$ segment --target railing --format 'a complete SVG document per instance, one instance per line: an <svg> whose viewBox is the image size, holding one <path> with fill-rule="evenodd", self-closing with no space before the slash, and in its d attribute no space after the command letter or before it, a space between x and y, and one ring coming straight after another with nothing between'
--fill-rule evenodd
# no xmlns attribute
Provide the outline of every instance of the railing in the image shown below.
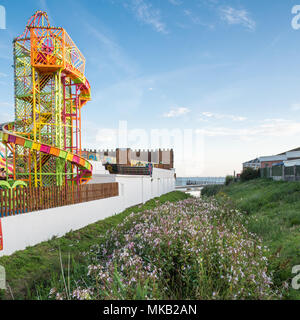
<svg viewBox="0 0 300 320"><path fill-rule="evenodd" d="M118 183L104 183L102 184L95 184L67 187L68 186L60 187L53 186L51 187L27 188L19 188L8 190L0 190L0 217L4 217L21 214L53 208L65 206L113 197L118 196L119 194L118 187Z"/></svg>
<svg viewBox="0 0 300 320"><path fill-rule="evenodd" d="M154 167L157 168L168 170L172 169L172 165L170 164L154 164Z"/></svg>
<svg viewBox="0 0 300 320"><path fill-rule="evenodd" d="M188 178L178 177L176 180L176 187L180 188L181 187L191 187L195 186L200 187L198 186L213 185L221 185L225 184L225 178L221 177L192 177Z"/></svg>
<svg viewBox="0 0 300 320"><path fill-rule="evenodd" d="M124 165L116 164L105 164L105 168L112 174L134 175L151 175L152 173L152 169L147 167L133 167Z"/></svg>

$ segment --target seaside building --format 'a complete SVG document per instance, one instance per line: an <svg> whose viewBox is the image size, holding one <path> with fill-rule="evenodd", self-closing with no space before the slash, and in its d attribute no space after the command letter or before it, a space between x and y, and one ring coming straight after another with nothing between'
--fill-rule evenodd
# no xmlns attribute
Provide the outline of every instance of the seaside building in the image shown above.
<svg viewBox="0 0 300 320"><path fill-rule="evenodd" d="M264 156L259 158L260 162L260 168L264 168L271 167L275 164L281 163L283 161L287 160L287 158L285 154L281 155Z"/></svg>
<svg viewBox="0 0 300 320"><path fill-rule="evenodd" d="M292 160L296 160L300 159L300 148L296 148L276 155L268 156L264 156L259 158L260 164L260 168L272 167L273 165L283 163L281 162Z"/></svg>
<svg viewBox="0 0 300 320"><path fill-rule="evenodd" d="M243 169L249 168L258 169L259 169L261 164L260 165L260 161L259 158L256 158L256 159L248 161L244 163L243 164Z"/></svg>
<svg viewBox="0 0 300 320"><path fill-rule="evenodd" d="M276 155L262 156L252 160L243 163L243 169L248 168L258 169L262 168L269 168L275 165L284 164L282 163L287 163L292 160L300 160L300 148L296 148Z"/></svg>

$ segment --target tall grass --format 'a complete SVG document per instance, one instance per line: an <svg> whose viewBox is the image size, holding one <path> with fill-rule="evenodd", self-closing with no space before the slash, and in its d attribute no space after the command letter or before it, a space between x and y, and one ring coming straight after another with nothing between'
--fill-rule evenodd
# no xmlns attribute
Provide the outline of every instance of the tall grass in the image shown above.
<svg viewBox="0 0 300 320"><path fill-rule="evenodd" d="M275 181L264 179L258 179L249 182L232 184L222 190L233 202L233 206L244 212L248 215L249 221L247 227L249 231L257 234L270 249L273 256L270 268L271 268L274 274L274 280L277 285L285 283L289 288L286 298L291 299L300 299L300 292L291 288L291 281L294 276L291 272L293 266L300 264L300 252L299 248L300 240L300 182L291 182ZM222 197L222 194L217 197Z"/></svg>
<svg viewBox="0 0 300 320"><path fill-rule="evenodd" d="M269 253L268 248L264 247L258 237L248 232L245 226L247 222L242 214L225 203L220 204L214 200L188 199L174 203L168 203L144 212L133 213L120 224L107 232L104 239L99 246L95 245L82 254L86 257L86 263L76 270L68 271L71 277L66 289L66 281L65 276L54 280L48 297L54 299L270 299L280 297L280 292L276 291L273 285L272 274L267 272Z"/></svg>
<svg viewBox="0 0 300 320"><path fill-rule="evenodd" d="M60 238L54 238L48 241L15 253L9 256L0 257L0 265L4 266L6 270L7 282L9 291L0 291L0 299L42 299L48 297L49 287L55 286L58 281L62 278L61 270L64 269L67 289L70 285L70 281L77 273L79 278L86 270L85 263L86 259L82 252L88 251L91 246L95 245L99 246L104 239L106 232L121 223L128 216L134 212L142 212L146 210L151 210L160 204L167 202L173 202L189 198L190 196L182 192L175 191L149 201L142 205L138 205L127 209L121 213L97 222L79 230L71 232Z"/></svg>

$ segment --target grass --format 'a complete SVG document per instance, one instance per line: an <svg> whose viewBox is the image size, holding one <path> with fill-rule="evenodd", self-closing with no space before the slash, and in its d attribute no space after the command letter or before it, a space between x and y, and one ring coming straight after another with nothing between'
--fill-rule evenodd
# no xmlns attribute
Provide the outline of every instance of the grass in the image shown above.
<svg viewBox="0 0 300 320"><path fill-rule="evenodd" d="M38 288L39 299L112 300L197 300L218 299L222 300L235 299L276 299L281 297L282 290L273 285L272 274L267 272L270 251L262 245L261 240L246 229L247 219L245 215L234 209L230 203L218 202L214 199L202 199L192 198L174 203L169 202L143 212L132 213L117 226L107 232L100 245L95 245L83 254L86 260L79 264L68 263L68 267L61 270L61 274L51 279L51 286L42 286Z"/></svg>
<svg viewBox="0 0 300 320"><path fill-rule="evenodd" d="M0 265L4 266L6 270L7 282L12 291L0 292L0 299L33 299L39 296L39 291L41 288L51 286L51 283L61 272L62 267L67 269L71 264L79 268L84 258L81 253L89 250L92 245L100 245L106 232L119 224L132 213L143 212L141 211L150 210L166 202L174 202L188 198L189 196L182 192L176 191L151 200L144 204L130 208L121 213L90 225L78 231L71 232L60 238L54 238L48 241L15 253L13 255L0 258Z"/></svg>
<svg viewBox="0 0 300 320"><path fill-rule="evenodd" d="M110 234L110 230L117 230L129 217L133 213L157 210L158 206L167 202L176 202L189 198L186 194L179 192L174 192L150 201L143 205L130 208L119 214L98 222L80 230L72 232L61 238L56 238L38 245L16 253L11 256L0 258L0 264L6 268L7 278L12 294L10 292L0 293L0 299L18 299L26 299L47 298L50 288L56 287L63 278L63 287L69 288L70 273L75 276L86 274L87 267L86 256L82 255L83 252L91 252L91 248L95 247L95 255L97 256L97 248L106 245L106 241ZM246 226L248 231L257 235L263 240L262 245L269 247L271 251L269 271L273 272L273 280L275 287L279 287L286 281L290 287L292 276L291 272L293 265L300 265L300 182L276 182L271 180L257 179L248 182L238 183L233 183L222 188L217 195L217 199L225 199L230 208L235 208L244 213L248 221ZM116 287L110 288L114 298L119 296L120 273L115 273ZM290 288L285 297L289 299L300 299L300 292ZM141 287L133 293L133 297L143 297L144 293ZM152 252L149 245L146 253ZM201 246L202 242L200 240L196 246ZM156 260L163 261L163 256ZM232 218L233 227L236 220ZM125 227L131 230L130 224ZM209 279L209 285L214 284ZM133 219L131 224L137 223ZM192 298L198 298L196 294Z"/></svg>
<svg viewBox="0 0 300 320"><path fill-rule="evenodd" d="M293 276L291 272L293 266L300 264L300 182L291 182L275 181L264 179L256 179L251 181L242 183L234 183L222 189L218 196L221 197L225 194L233 201L233 205L247 214L249 218L248 230L255 233L263 239L264 244L268 246L273 254L274 258L271 267L273 269L275 278L278 284L285 281L290 285ZM289 299L300 299L300 292L290 288L287 297Z"/></svg>
<svg viewBox="0 0 300 320"><path fill-rule="evenodd" d="M203 196L212 197L210 196L215 196L223 187L223 185L208 185L204 187L201 191L201 195Z"/></svg>

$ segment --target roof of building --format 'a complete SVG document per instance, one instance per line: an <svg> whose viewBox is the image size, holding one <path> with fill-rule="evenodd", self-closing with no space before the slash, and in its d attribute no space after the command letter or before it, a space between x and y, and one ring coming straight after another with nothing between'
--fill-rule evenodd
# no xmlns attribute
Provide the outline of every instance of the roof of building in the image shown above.
<svg viewBox="0 0 300 320"><path fill-rule="evenodd" d="M260 162L259 158L254 159L249 161L247 161L242 164L247 164L260 163Z"/></svg>
<svg viewBox="0 0 300 320"><path fill-rule="evenodd" d="M300 166L300 159L296 160L292 160L284 161L284 166L287 167Z"/></svg>
<svg viewBox="0 0 300 320"><path fill-rule="evenodd" d="M282 161L291 159L295 159L300 158L300 147L293 149L276 155L268 156L264 156L259 158L261 162L262 161Z"/></svg>
<svg viewBox="0 0 300 320"><path fill-rule="evenodd" d="M287 151L276 155L267 156L263 156L249 161L243 163L243 165L249 164L253 164L257 163L258 164L261 162L281 161L293 160L300 159L300 147Z"/></svg>
<svg viewBox="0 0 300 320"><path fill-rule="evenodd" d="M287 160L287 155L285 154L281 154L283 155L276 155L268 156L264 156L259 158L261 162L265 162L278 161L282 161Z"/></svg>
<svg viewBox="0 0 300 320"><path fill-rule="evenodd" d="M300 147L290 150L287 151L279 154L277 155L283 155L289 152L291 152L300 151Z"/></svg>

